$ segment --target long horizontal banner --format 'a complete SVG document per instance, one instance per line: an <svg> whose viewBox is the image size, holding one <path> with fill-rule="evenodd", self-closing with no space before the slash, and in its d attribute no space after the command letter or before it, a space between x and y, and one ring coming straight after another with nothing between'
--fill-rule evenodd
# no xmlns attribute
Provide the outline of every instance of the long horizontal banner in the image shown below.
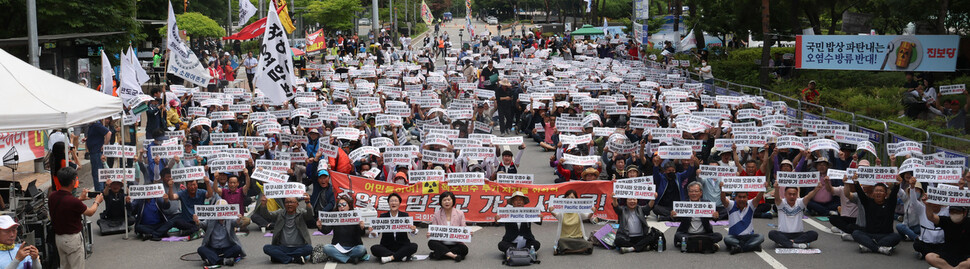
<svg viewBox="0 0 970 269"><path fill-rule="evenodd" d="M499 208L509 206L507 199L516 191L520 191L529 197L530 203L524 206L528 207L543 206L542 217L544 221L553 221L557 220L550 214L545 212L545 206L549 206L551 198L562 198L567 190L574 190L580 194L579 198L596 201L589 207L595 207L594 216L603 219L616 220L609 197L613 190L613 183L609 181L570 182L544 185L530 184L509 184L487 181L482 185L460 186L449 186L443 181L431 181L419 182L409 185L402 185L368 179L335 172L331 172L331 181L337 191L334 195L349 194L355 198L355 208L370 205L376 205L379 198L394 192L405 198L401 209L409 214L417 222L430 222L431 217L438 206L438 195L445 191L452 191L456 197L456 206L465 213L465 219L470 222L494 222Z"/></svg>
<svg viewBox="0 0 970 269"><path fill-rule="evenodd" d="M796 67L801 69L861 70L884 71L922 71L953 72L956 67L959 43L959 36L952 35L804 35L798 35L796 39Z"/></svg>

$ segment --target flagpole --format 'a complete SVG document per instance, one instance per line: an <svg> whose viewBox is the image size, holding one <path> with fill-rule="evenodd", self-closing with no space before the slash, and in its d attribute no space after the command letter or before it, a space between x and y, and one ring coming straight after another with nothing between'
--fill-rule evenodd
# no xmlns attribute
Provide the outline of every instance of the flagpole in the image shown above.
<svg viewBox="0 0 970 269"><path fill-rule="evenodd" d="M125 113L124 102L122 102L121 124L120 122L119 126L121 126L121 141L122 155L119 159L119 166L121 167L123 176L122 179L123 188L126 192L126 194L130 194L130 191L128 191L127 178L127 170L124 164L126 160L125 155L125 149L124 151L126 136L128 135L127 130L125 124ZM125 240L129 239L129 234L128 213L126 209L124 215L125 230L125 234L123 238ZM127 209L127 201L126 204Z"/></svg>

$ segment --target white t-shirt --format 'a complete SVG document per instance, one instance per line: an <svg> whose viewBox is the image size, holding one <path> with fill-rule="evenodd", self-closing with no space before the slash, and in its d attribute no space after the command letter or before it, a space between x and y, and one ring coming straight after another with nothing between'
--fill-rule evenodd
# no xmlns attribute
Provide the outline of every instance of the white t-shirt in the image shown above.
<svg viewBox="0 0 970 269"><path fill-rule="evenodd" d="M798 198L795 202L794 206L789 205L787 201L783 200L778 207L778 224L777 231L784 233L799 233L804 231L802 219L804 215L805 205L803 202L803 198ZM785 199L780 197L778 199Z"/></svg>

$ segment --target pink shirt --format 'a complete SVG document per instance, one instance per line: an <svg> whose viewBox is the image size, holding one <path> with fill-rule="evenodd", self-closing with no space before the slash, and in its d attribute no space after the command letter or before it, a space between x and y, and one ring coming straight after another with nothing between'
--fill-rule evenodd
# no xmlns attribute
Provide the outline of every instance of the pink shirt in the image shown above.
<svg viewBox="0 0 970 269"><path fill-rule="evenodd" d="M448 217L443 209L437 208L432 216L431 224L434 225L457 226L466 226L465 221L464 213L460 209L456 208L452 208L451 213L451 222L448 221Z"/></svg>

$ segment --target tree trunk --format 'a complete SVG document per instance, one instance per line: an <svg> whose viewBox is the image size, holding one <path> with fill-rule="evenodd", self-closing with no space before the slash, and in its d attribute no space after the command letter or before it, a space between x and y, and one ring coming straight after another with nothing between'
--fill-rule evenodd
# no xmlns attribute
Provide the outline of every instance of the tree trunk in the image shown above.
<svg viewBox="0 0 970 269"><path fill-rule="evenodd" d="M770 19L769 4L769 0L762 0L762 20L763 42L761 62L760 74L759 78L762 85L767 85L769 82L769 73L767 67L770 57L770 48L772 45L773 38L770 35L770 24L769 26Z"/></svg>
<svg viewBox="0 0 970 269"><path fill-rule="evenodd" d="M831 21L830 26L828 30L828 35L832 35L836 34L836 26L841 16L841 14L836 14L836 7L837 1L833 1L830 7L830 15Z"/></svg>
<svg viewBox="0 0 970 269"><path fill-rule="evenodd" d="M801 5L801 0L793 0L793 4L789 6L791 8L790 12L792 15L790 17L793 29L792 28L792 33L796 34L796 35L802 33L802 29L800 23L799 17L797 15L799 12L799 8Z"/></svg>
<svg viewBox="0 0 970 269"><path fill-rule="evenodd" d="M550 13L549 0L545 0L544 2L545 6L545 11L546 15L545 20L547 24L548 22L550 17Z"/></svg>
<svg viewBox="0 0 970 269"><path fill-rule="evenodd" d="M696 42L696 47L698 51L699 51L706 47L706 44L703 29L699 25L701 24L695 24L693 28ZM692 0L688 2L689 8L689 14L691 18L697 18L696 15L697 3L696 5L697 0Z"/></svg>
<svg viewBox="0 0 970 269"><path fill-rule="evenodd" d="M819 13L817 7L813 6L809 8L803 8L803 9L810 24L813 29L814 34L818 35L821 34L821 26Z"/></svg>
<svg viewBox="0 0 970 269"><path fill-rule="evenodd" d="M946 27L945 23L945 19L947 15L949 0L943 0L939 11L938 19L938 24L939 34L944 35L948 34L948 30Z"/></svg>

